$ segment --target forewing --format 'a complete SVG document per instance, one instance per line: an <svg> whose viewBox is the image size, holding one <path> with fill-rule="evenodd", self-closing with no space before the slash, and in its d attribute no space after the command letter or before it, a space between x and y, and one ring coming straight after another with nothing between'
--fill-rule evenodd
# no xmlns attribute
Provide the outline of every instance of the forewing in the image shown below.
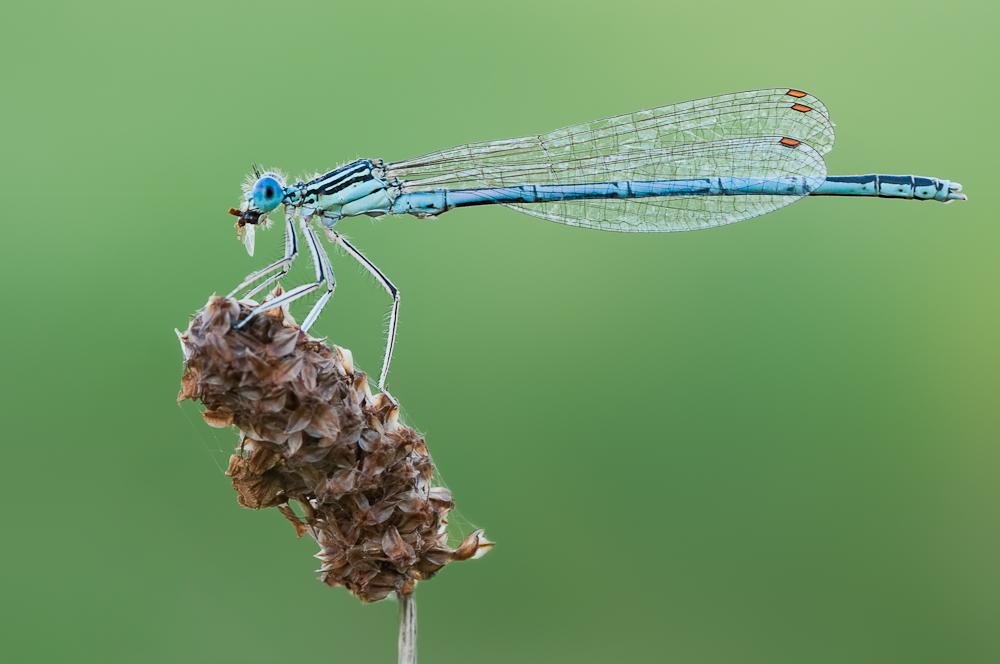
<svg viewBox="0 0 1000 664"><path fill-rule="evenodd" d="M831 150L835 135L824 105L816 97L794 90L783 88L729 94L647 110L567 127L542 135L464 145L387 166L389 176L400 179L404 192L429 191L440 188L463 189L540 184L570 184L634 180L660 180L681 178L680 161L667 159L685 146L762 137L793 138L810 147L815 154L822 155ZM692 169L707 174L708 167L722 169L710 175L724 176L746 165L715 160ZM739 152L729 152L731 158L743 158Z"/></svg>

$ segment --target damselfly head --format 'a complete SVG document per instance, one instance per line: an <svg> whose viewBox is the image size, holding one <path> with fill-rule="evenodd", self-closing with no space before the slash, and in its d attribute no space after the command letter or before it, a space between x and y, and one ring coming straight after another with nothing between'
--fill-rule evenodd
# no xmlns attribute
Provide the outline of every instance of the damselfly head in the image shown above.
<svg viewBox="0 0 1000 664"><path fill-rule="evenodd" d="M229 213L237 217L237 235L244 243L249 254L253 256L254 246L254 227L259 225L266 228L270 226L270 220L267 215L277 207L284 199L285 179L283 175L277 172L267 172L261 173L255 164L253 172L243 185L243 199L239 208L230 208Z"/></svg>
<svg viewBox="0 0 1000 664"><path fill-rule="evenodd" d="M268 172L262 174L255 182L249 193L249 197L252 207L266 214L276 208L282 201L284 197L285 180L277 173Z"/></svg>

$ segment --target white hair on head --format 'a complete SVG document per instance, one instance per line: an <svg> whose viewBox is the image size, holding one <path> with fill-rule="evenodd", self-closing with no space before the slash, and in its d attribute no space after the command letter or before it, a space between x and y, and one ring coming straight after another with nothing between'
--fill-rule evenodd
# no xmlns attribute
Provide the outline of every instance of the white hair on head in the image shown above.
<svg viewBox="0 0 1000 664"><path fill-rule="evenodd" d="M241 191L245 194L251 191L256 182L260 177L269 176L275 177L279 182L283 188L287 188L287 177L285 173L277 169L272 170L260 171L254 171L246 175L241 185Z"/></svg>

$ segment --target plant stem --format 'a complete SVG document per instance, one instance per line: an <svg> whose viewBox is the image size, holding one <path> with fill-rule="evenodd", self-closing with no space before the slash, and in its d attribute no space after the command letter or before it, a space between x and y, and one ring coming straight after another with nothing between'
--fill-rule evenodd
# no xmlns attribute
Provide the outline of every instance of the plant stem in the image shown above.
<svg viewBox="0 0 1000 664"><path fill-rule="evenodd" d="M399 655L398 664L417 664L417 646L416 642L417 632L416 606L414 593L399 595L399 636L398 647Z"/></svg>

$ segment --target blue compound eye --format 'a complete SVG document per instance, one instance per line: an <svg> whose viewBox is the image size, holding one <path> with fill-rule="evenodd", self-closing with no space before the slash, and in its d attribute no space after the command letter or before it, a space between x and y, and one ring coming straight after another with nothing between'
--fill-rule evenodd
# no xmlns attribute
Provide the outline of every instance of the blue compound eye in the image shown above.
<svg viewBox="0 0 1000 664"><path fill-rule="evenodd" d="M284 195L284 190L280 181L275 177L266 173L256 181L251 192L253 205L259 210L265 212L269 212L275 209L282 202Z"/></svg>

